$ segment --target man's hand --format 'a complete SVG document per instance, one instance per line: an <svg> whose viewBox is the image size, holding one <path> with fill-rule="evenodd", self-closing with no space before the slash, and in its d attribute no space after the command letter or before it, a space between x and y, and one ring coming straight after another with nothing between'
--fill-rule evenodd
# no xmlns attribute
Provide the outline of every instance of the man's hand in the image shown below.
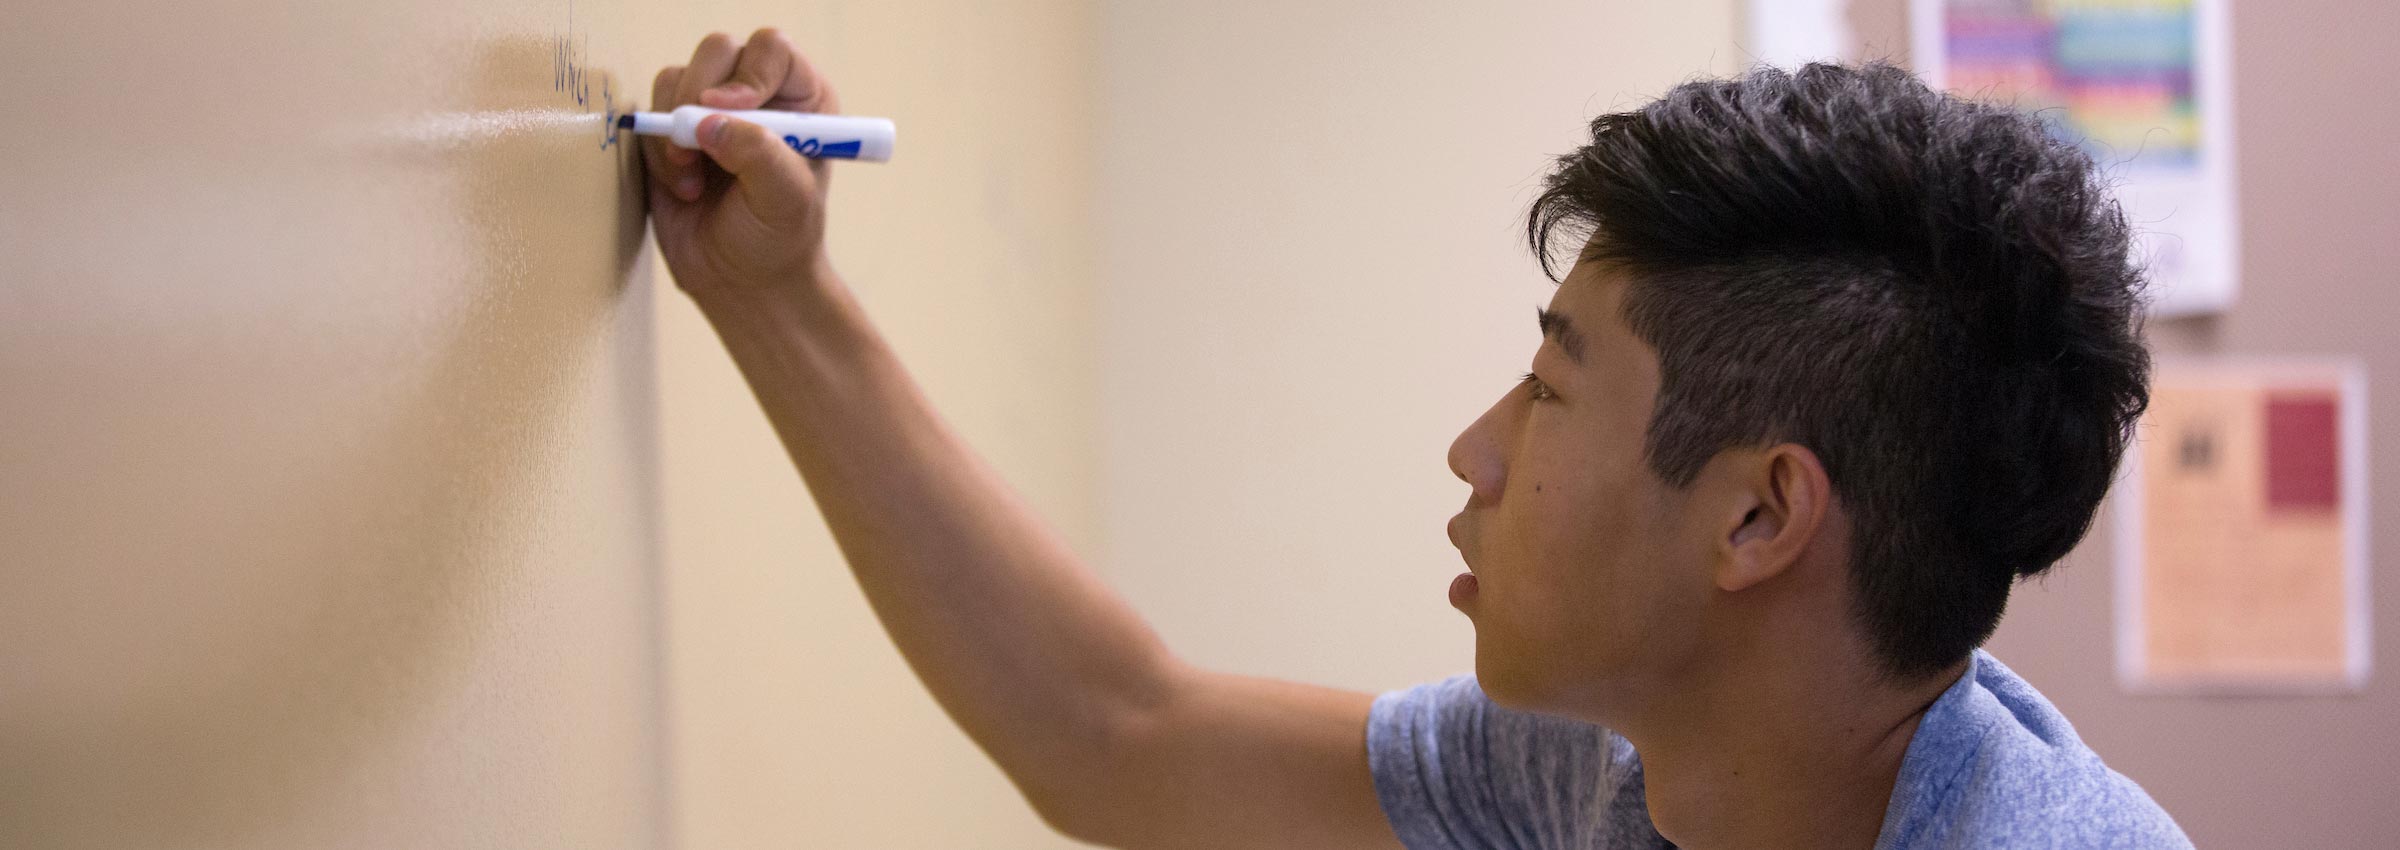
<svg viewBox="0 0 2400 850"><path fill-rule="evenodd" d="M829 268L823 249L828 163L802 157L757 124L711 115L697 126L701 151L681 148L658 136L643 139L650 210L660 249L677 283L695 298L822 281ZM688 65L664 68L655 79L651 109L662 112L692 104L725 109L770 109L822 113L838 112L835 94L787 38L773 29L761 29L739 47L723 33L711 34L700 42Z"/></svg>

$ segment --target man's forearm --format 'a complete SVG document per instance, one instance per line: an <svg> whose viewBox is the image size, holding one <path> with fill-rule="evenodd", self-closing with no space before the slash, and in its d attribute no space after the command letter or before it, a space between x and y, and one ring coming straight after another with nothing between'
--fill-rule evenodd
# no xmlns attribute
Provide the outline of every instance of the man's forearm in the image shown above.
<svg viewBox="0 0 2400 850"><path fill-rule="evenodd" d="M1079 804L1100 776L1123 723L1166 698L1173 662L1148 626L1084 566L1045 523L941 420L846 287L827 269L824 283L698 298L798 467L874 611L917 674L940 704L1055 824L1058 806Z"/></svg>

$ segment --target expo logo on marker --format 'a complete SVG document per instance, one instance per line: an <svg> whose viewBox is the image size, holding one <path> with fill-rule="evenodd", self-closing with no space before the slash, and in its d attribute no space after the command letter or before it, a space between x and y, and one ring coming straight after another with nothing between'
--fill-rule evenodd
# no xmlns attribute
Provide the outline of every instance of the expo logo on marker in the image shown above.
<svg viewBox="0 0 2400 850"><path fill-rule="evenodd" d="M803 156L825 158L858 158L861 152L862 142L858 140L829 143L823 143L816 136L803 139L796 134L783 136L785 144Z"/></svg>

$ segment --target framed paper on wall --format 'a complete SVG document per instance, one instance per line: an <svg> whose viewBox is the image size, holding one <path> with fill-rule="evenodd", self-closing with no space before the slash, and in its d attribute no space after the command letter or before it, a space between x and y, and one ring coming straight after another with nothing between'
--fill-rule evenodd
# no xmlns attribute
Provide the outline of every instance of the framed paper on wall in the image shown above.
<svg viewBox="0 0 2400 850"><path fill-rule="evenodd" d="M2153 314L2164 317L2222 311L2234 302L2238 287L2238 212L2235 186L2228 0L1910 0L1911 49L1916 69L1930 84L1972 97L2010 103L2048 118L2055 133L2083 145L2113 178L2151 276Z"/></svg>
<svg viewBox="0 0 2400 850"><path fill-rule="evenodd" d="M2363 687L2370 669L2370 632L2365 377L2357 360L2160 361L2154 377L2151 400L2114 492L2117 668L2121 685L2136 692L2347 692Z"/></svg>

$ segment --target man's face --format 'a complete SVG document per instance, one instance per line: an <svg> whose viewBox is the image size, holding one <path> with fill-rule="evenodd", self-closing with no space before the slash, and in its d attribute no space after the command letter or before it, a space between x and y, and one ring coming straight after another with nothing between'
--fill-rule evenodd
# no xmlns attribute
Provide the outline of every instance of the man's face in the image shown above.
<svg viewBox="0 0 2400 850"><path fill-rule="evenodd" d="M1627 705L1691 659L1711 587L1706 567L1708 532L1685 520L1685 494L1656 477L1644 459L1644 440L1660 381L1657 354L1628 329L1621 316L1625 272L1600 263L1581 263L1562 282L1544 316L1544 338L1532 361L1533 379L1519 384L1457 438L1448 455L1452 470L1473 487L1467 506L1450 524L1451 536L1474 575L1453 584L1453 603L1473 621L1477 634L1477 670L1482 687L1501 704L1570 714Z"/></svg>

